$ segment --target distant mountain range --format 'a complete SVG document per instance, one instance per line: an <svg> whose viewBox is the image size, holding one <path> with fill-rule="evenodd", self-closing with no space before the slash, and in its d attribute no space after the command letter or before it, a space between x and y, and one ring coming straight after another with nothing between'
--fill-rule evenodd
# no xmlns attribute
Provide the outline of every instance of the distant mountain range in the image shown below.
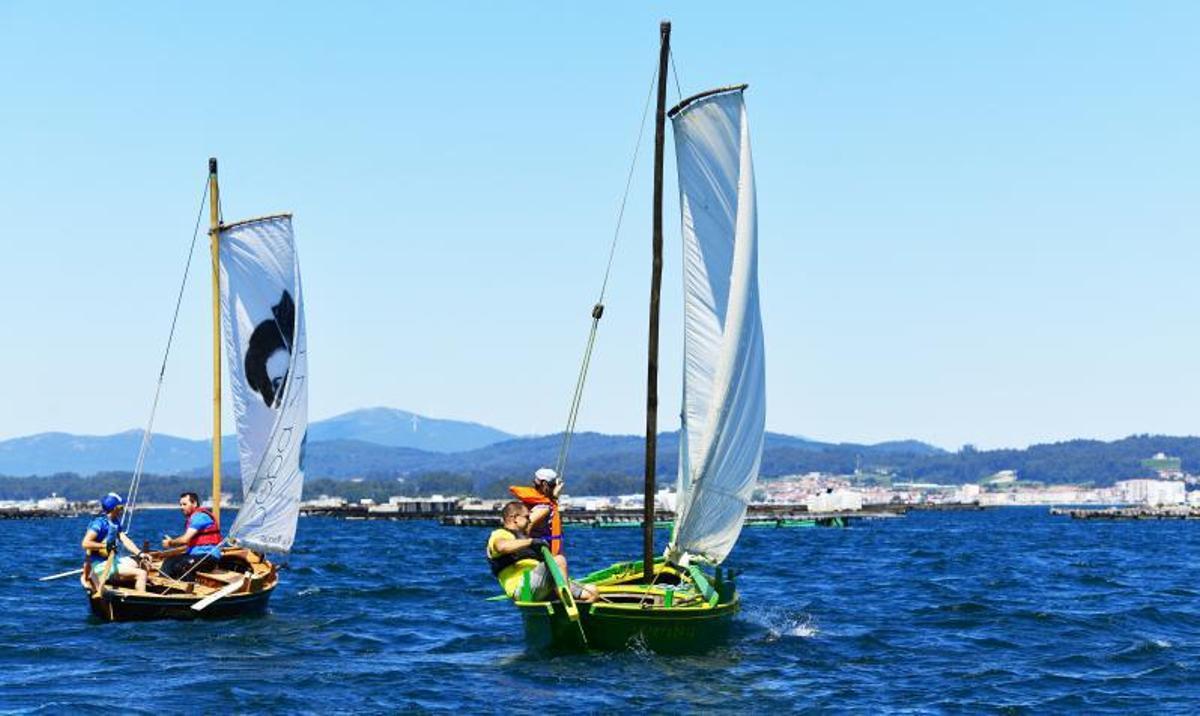
<svg viewBox="0 0 1200 716"><path fill-rule="evenodd" d="M413 449L430 453L466 451L513 438L509 433L475 423L435 419L391 408L368 408L354 411L309 424L309 447L315 443L355 441L376 446ZM132 470L142 441L142 430L131 430L107 436L90 436L53 432L0 441L0 475L42 475L72 471L83 475L101 472ZM173 474L192 471L211 462L211 446L209 440L193 440L156 433L147 457L145 470L150 473ZM236 438L229 434L222 439L223 455L236 459Z"/></svg>
<svg viewBox="0 0 1200 716"><path fill-rule="evenodd" d="M310 443L324 441L353 440L385 446L411 448L430 452L449 453L470 450L511 439L514 435L477 423L431 418L396 409L377 407L357 410L310 424L308 436Z"/></svg>
<svg viewBox="0 0 1200 716"><path fill-rule="evenodd" d="M519 437L476 423L436 419L390 408L369 408L310 423L306 463L312 476L340 478L392 476L432 472L451 472L463 474L525 474L540 465L555 463L562 435ZM129 471L133 468L142 437L141 431L133 430L107 436L84 436L61 433L47 433L0 441L0 475L19 476L72 472L84 475L113 471ZM643 437L588 433L576 434L571 445L570 464L571 471L637 475L642 469ZM811 459L834 452L847 454L852 467L856 455L871 459L887 455L936 455L944 451L916 441L861 445L824 443L768 432L763 469L788 462L770 458L774 454L807 454ZM205 473L211 454L210 442L157 434L152 441L145 470L159 475ZM677 470L678 433L664 433L659 436L659 473L672 474ZM231 435L223 439L223 455L236 461L236 443Z"/></svg>
<svg viewBox="0 0 1200 716"><path fill-rule="evenodd" d="M767 433L760 474L765 478L816 471L846 474L859 470L888 472L900 480L957 484L975 482L1000 470L1016 470L1023 481L1108 485L1118 480L1155 475L1142 461L1160 451L1181 458L1184 471L1200 472L1200 438L1139 435L1113 441L1077 440L1033 446L1025 449L977 450L969 446L952 453L915 440L875 444L827 443L774 433ZM411 486L428 477L462 477L483 495L492 483L526 479L536 467L555 464L562 435L519 437L475 423L435 419L385 407L355 411L310 424L306 461L310 479L407 481ZM17 477L69 473L82 475L132 471L141 438L139 430L107 436L80 436L61 433L47 433L0 442L0 475ZM567 474L573 477L621 478L612 485L631 485L643 470L643 438L587 432L574 435ZM199 476L209 473L210 443L161 435L154 438L145 471L152 474ZM669 479L677 472L678 433L663 433L658 436L658 474ZM238 474L233 437L224 440L225 474Z"/></svg>

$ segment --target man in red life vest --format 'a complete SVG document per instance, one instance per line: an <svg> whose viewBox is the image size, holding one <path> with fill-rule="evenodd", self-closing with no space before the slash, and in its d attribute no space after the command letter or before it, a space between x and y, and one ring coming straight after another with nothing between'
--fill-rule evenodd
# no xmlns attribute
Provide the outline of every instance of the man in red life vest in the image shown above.
<svg viewBox="0 0 1200 716"><path fill-rule="evenodd" d="M546 541L554 555L563 554L563 540L558 498L563 488L563 484L555 470L548 468L540 468L535 473L532 487L522 486L510 486L510 491L530 510L528 532L529 536Z"/></svg>
<svg viewBox="0 0 1200 716"><path fill-rule="evenodd" d="M193 492L181 493L179 504L185 518L185 531L181 536L173 538L168 536L161 542L164 548L187 545L187 551L183 554L171 557L163 562L162 572L173 578L193 582L197 572L217 569L221 554L219 546L222 540L219 526L211 510L200 506L198 495Z"/></svg>

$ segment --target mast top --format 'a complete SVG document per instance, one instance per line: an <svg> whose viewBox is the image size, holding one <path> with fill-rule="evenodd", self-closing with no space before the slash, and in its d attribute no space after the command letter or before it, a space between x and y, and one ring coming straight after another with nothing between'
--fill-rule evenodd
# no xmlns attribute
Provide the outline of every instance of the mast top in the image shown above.
<svg viewBox="0 0 1200 716"><path fill-rule="evenodd" d="M217 158L212 157L208 159L209 170L209 174L214 175L218 173L218 167Z"/></svg>

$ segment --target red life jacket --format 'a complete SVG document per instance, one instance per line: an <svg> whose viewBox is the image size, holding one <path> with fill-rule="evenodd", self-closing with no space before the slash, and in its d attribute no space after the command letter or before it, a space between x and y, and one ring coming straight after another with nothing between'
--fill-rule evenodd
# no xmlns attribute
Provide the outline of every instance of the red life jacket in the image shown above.
<svg viewBox="0 0 1200 716"><path fill-rule="evenodd" d="M545 496L535 488L527 486L509 486L510 492L532 510L535 505L547 505L550 509L550 515L549 519L530 531L530 536L546 540L549 544L552 553L556 555L561 554L563 541L562 528L557 502Z"/></svg>
<svg viewBox="0 0 1200 716"><path fill-rule="evenodd" d="M214 546L220 544L222 540L220 529L213 512L207 508L199 507L188 517L185 527L185 532L190 528L192 517L199 512L204 513L212 519L212 523L203 528L199 528L187 544L188 549L198 546Z"/></svg>

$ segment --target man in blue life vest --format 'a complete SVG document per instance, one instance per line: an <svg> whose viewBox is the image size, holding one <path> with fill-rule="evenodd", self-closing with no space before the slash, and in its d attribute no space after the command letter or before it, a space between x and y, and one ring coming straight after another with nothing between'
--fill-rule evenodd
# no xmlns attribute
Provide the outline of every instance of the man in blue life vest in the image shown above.
<svg viewBox="0 0 1200 716"><path fill-rule="evenodd" d="M530 510L522 501L512 501L505 505L502 512L502 527L493 531L487 541L486 553L493 575L497 578L505 593L513 599L519 598L525 574L528 572L533 601L551 600L554 590L553 578L543 560L542 548L549 544L541 538L526 537L530 522ZM581 602L592 602L598 593L594 586L568 580L572 597ZM560 555L552 555L565 578L568 574L566 557Z"/></svg>
<svg viewBox="0 0 1200 716"><path fill-rule="evenodd" d="M185 532L178 537L165 537L161 546L168 548L187 545L187 549L183 554L174 556L164 561L162 568L163 573L175 579L185 581L194 581L197 572L217 569L221 554L219 546L222 540L219 526L211 510L200 506L198 495L192 491L180 494L179 505L185 517Z"/></svg>
<svg viewBox="0 0 1200 716"><path fill-rule="evenodd" d="M121 520L126 500L116 493L109 493L101 499L102 514L94 518L90 523L81 544L86 553L85 576L98 589L104 584L119 578L134 577L136 591L145 592L148 572L139 566L139 561L127 556L117 556L118 542L140 559L143 553L122 529Z"/></svg>

